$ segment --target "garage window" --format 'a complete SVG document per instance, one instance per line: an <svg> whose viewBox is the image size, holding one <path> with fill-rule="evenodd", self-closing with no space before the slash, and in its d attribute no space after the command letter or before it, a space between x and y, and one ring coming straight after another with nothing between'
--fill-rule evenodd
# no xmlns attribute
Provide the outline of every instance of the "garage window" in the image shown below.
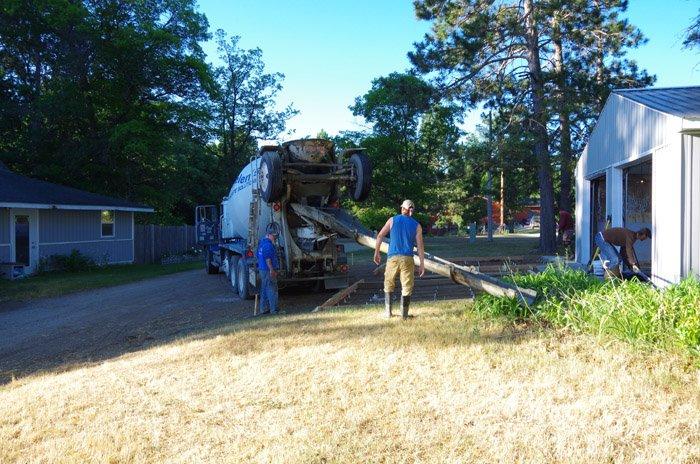
<svg viewBox="0 0 700 464"><path fill-rule="evenodd" d="M102 210L101 213L101 237L114 237L114 211L110 210Z"/></svg>

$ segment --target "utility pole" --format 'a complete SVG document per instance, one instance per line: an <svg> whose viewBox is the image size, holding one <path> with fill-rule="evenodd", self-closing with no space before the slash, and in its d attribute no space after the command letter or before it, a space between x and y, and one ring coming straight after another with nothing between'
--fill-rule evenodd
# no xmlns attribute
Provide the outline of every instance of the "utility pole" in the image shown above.
<svg viewBox="0 0 700 464"><path fill-rule="evenodd" d="M504 181L504 172L502 167L500 175L500 225L501 231L505 231L505 220L504 222L505 214L505 205L504 190L505 186Z"/></svg>
<svg viewBox="0 0 700 464"><path fill-rule="evenodd" d="M491 168L491 162L493 159L493 144L492 123L491 110L489 113L489 161L487 175L487 193L486 197L487 205L487 241L493 241L493 197L491 193L493 185L493 182Z"/></svg>

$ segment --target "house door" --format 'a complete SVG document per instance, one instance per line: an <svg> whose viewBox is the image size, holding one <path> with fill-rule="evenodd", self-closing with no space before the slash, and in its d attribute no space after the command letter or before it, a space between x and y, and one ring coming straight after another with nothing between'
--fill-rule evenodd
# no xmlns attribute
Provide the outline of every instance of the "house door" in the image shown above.
<svg viewBox="0 0 700 464"><path fill-rule="evenodd" d="M39 257L38 252L38 219L37 210L23 209L12 209L10 216L10 240L11 250L10 258L14 262L25 266L25 273L32 273L37 270Z"/></svg>

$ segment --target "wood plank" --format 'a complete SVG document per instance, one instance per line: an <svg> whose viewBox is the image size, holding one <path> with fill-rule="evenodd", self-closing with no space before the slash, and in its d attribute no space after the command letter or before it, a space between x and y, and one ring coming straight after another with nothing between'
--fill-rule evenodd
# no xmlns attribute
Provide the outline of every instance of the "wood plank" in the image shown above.
<svg viewBox="0 0 700 464"><path fill-rule="evenodd" d="M364 283L364 279L360 279L360 280L356 282L348 287L338 292L319 306L318 306L311 312L317 312L324 309L334 306L357 289L360 284Z"/></svg>

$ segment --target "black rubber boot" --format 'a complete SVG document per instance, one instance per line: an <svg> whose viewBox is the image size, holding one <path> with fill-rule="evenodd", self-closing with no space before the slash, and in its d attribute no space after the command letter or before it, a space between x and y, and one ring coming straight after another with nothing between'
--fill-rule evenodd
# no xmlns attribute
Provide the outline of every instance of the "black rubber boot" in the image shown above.
<svg viewBox="0 0 700 464"><path fill-rule="evenodd" d="M392 308L391 293L385 293L385 317L390 318L392 315Z"/></svg>
<svg viewBox="0 0 700 464"><path fill-rule="evenodd" d="M408 296L404 296L402 295L401 299L402 315L403 319L407 319L409 316L408 312L409 312L410 299L411 299L410 295Z"/></svg>

